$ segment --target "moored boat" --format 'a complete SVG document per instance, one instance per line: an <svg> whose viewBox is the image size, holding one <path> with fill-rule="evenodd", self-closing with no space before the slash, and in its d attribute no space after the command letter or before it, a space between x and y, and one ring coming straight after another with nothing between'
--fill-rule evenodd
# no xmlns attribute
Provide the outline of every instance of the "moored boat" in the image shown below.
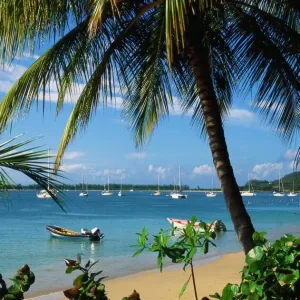
<svg viewBox="0 0 300 300"><path fill-rule="evenodd" d="M77 232L61 227L53 225L47 225L46 228L49 232L51 236L58 238L67 238L74 239L79 238L88 239L94 241L98 241L104 238L104 234L100 232L99 228L95 227L90 231L84 228L81 229L81 232Z"/></svg>
<svg viewBox="0 0 300 300"><path fill-rule="evenodd" d="M216 197L217 195L215 192L211 191L205 193L206 195L206 197Z"/></svg>
<svg viewBox="0 0 300 300"><path fill-rule="evenodd" d="M214 232L227 231L225 224L220 220L215 220L212 224L206 223L207 229L211 228L210 229L210 231ZM174 226L179 230L181 230L185 228L190 222L189 220L178 219L172 218L167 218L170 224L174 223ZM195 223L194 227L199 229L200 232L204 232L205 231L201 228L200 227L201 221Z"/></svg>

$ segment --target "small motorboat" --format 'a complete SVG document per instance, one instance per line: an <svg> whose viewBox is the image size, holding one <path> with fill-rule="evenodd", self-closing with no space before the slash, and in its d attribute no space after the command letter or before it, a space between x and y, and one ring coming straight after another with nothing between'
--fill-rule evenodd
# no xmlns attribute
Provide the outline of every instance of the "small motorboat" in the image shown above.
<svg viewBox="0 0 300 300"><path fill-rule="evenodd" d="M215 220L212 224L206 223L207 229L211 228L210 229L210 231L213 232L227 231L225 224L220 220ZM167 218L167 219L171 224L174 223L174 226L179 230L181 230L185 228L190 222L189 220L185 220L172 218ZM203 229L199 227L201 222L201 221L195 223L194 227L199 229L200 232L204 232L204 230Z"/></svg>
<svg viewBox="0 0 300 300"><path fill-rule="evenodd" d="M82 228L80 233L61 227L53 225L47 225L46 228L49 232L51 236L58 238L67 238L74 239L79 238L88 239L94 241L98 241L104 238L104 234L100 232L100 229L96 227L89 231L85 228Z"/></svg>

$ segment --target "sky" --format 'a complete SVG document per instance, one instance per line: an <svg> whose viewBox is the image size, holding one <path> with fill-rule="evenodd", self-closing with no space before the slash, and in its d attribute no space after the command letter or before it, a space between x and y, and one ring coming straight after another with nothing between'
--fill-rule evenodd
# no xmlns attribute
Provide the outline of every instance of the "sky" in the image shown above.
<svg viewBox="0 0 300 300"><path fill-rule="evenodd" d="M119 96L114 103L107 103L107 107L100 107L85 132L78 135L75 141L70 144L64 156L62 168L66 173L67 183L75 184L81 182L82 172L86 176L89 183L104 184L107 180L107 175L110 174L110 182L119 183L122 175L123 183L136 184L156 184L159 174L161 184L173 184L174 180L178 183L178 166L181 165L181 174L182 183L195 187L211 187L213 177L215 187L219 186L213 164L208 141L200 137L199 132L191 126L191 113L182 116L179 100L175 99L174 105L169 117L161 122L147 145L138 150L135 146L134 136L122 118L121 109L122 100ZM246 183L249 174L250 178L269 180L278 179L279 171L282 175L293 172L292 164L298 144L296 140L288 145L283 143L272 129L267 126L253 110L250 103L250 97L241 99L238 95L234 95L234 105L224 124L225 134L231 161L238 184L242 185ZM45 114L43 114L42 105L34 106L31 112L15 122L11 130L3 133L0 138L2 142L20 133L26 133L22 139L43 135L36 143L50 149L52 154L56 153L64 128L77 96L68 100L59 116L55 119L55 107L57 99L57 93L54 87L46 98ZM1 100L13 84L38 57L34 56L17 60L0 71L0 98ZM31 180L22 175L12 172L12 176L15 182L23 184L31 183Z"/></svg>

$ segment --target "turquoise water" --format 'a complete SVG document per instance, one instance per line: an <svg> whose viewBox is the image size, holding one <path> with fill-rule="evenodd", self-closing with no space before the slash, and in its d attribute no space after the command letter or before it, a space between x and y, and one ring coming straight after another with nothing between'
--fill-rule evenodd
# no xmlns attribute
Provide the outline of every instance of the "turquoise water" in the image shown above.
<svg viewBox="0 0 300 300"><path fill-rule="evenodd" d="M48 199L38 199L33 191L10 192L11 202L9 206L0 203L0 271L6 279L26 262L36 274L37 280L29 293L33 294L42 291L48 291L69 286L72 281L71 277L64 274L65 267L63 257L75 258L77 253L83 253L82 260L95 259L100 259L99 268L104 270L104 275L115 277L155 267L155 256L148 253L136 258L132 258L133 249L129 246L136 243L136 232L140 232L143 226L148 227L150 233L156 233L162 228L169 228L167 217L188 219L195 214L199 219L210 222L217 218L223 220L229 230L216 240L217 248L211 248L210 254L206 257L211 258L226 252L240 251L241 249L236 237L222 194L214 198L206 198L203 193L188 193L188 199L176 200L166 197L152 197L149 192L127 192L125 197L118 197L116 192L112 197L101 197L98 192L90 192L88 198L79 197L77 192L67 192L68 200L67 204L68 214L64 213L54 202ZM246 206L257 230L266 230L269 234L269 239L273 239L287 232L300 235L300 208L299 197L292 199L288 197L276 198L269 193L260 193L257 197L245 199ZM105 239L101 242L80 241L66 240L51 238L45 228L47 224L57 225L78 231L83 227L90 228L98 226L105 235Z"/></svg>

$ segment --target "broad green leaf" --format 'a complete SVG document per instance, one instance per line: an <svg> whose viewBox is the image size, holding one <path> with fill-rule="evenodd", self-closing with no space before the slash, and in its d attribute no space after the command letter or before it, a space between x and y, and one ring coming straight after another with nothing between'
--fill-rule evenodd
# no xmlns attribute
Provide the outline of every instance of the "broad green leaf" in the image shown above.
<svg viewBox="0 0 300 300"><path fill-rule="evenodd" d="M191 275L190 275L186 283L183 285L179 294L179 298L181 298L181 297L185 291L188 285L191 278Z"/></svg>
<svg viewBox="0 0 300 300"><path fill-rule="evenodd" d="M262 247L258 246L257 246L250 250L246 256L246 263L249 265L255 261L258 261L262 259L264 255L264 251Z"/></svg>
<svg viewBox="0 0 300 300"><path fill-rule="evenodd" d="M67 268L65 272L67 274L69 274L78 269L79 269L79 267L81 266L77 265L73 267L67 267Z"/></svg>
<svg viewBox="0 0 300 300"><path fill-rule="evenodd" d="M77 282L80 282L80 284L88 279L88 274L86 273L84 273L80 275L75 278L73 282L73 286L76 286Z"/></svg>
<svg viewBox="0 0 300 300"><path fill-rule="evenodd" d="M290 254L285 256L284 259L284 264L292 264L294 262L295 258L293 253Z"/></svg>
<svg viewBox="0 0 300 300"><path fill-rule="evenodd" d="M219 293L216 293L212 295L208 295L212 298L217 299L221 299L221 297Z"/></svg>

